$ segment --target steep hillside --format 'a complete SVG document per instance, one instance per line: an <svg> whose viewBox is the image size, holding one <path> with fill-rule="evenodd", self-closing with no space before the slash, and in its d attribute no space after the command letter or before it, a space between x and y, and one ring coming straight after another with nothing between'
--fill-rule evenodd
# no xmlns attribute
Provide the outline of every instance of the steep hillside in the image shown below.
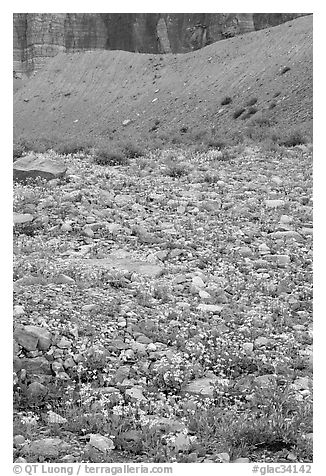
<svg viewBox="0 0 326 476"><path fill-rule="evenodd" d="M243 129L252 119L267 116L270 123L286 128L297 125L310 129L312 118L312 16L305 16L275 27L220 41L200 50L181 55L157 55L133 53L122 51L103 51L68 54L62 53L48 61L44 69L25 82L14 95L14 136L31 138L48 137L81 139L107 137L139 136L181 132L188 134L203 128L214 127L227 135ZM254 115L244 120L249 109L247 103L256 99ZM234 118L234 113L242 107L247 109L239 118ZM220 105L225 96L232 98L228 105Z"/></svg>
<svg viewBox="0 0 326 476"><path fill-rule="evenodd" d="M183 53L191 51L228 37L280 24L305 14L291 13L175 13L26 13L16 13L13 17L14 35L13 39L14 47L14 71L19 74L29 73L42 68L47 58L52 57L61 52L87 51L96 49L121 50L144 53Z"/></svg>

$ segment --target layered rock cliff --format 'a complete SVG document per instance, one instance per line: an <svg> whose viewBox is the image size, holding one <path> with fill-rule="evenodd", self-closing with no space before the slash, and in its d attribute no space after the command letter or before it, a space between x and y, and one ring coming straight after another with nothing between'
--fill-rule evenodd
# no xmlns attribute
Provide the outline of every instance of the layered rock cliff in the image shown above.
<svg viewBox="0 0 326 476"><path fill-rule="evenodd" d="M27 74L40 69L48 58L54 56L60 52L74 52L100 49L121 50L144 53L183 53L201 48L216 41L233 36L279 24L305 14L289 13L271 14L239 13L131 13L126 14L110 13L61 13L18 13L13 15L14 39L14 71L15 75Z"/></svg>

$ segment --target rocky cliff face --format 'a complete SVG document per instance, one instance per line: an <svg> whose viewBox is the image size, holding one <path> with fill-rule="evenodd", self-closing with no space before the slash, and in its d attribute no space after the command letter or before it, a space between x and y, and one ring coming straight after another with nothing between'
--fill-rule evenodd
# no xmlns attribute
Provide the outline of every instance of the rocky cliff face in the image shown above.
<svg viewBox="0 0 326 476"><path fill-rule="evenodd" d="M19 13L13 15L14 37L14 68L15 76L41 69L46 60L60 52L75 52L99 49L120 50L144 53L184 53L201 48L211 43L222 39L279 24L304 14L286 13L277 14L227 13L180 13L176 14L162 13L130 13L126 14L110 13L75 13L52 14L46 13Z"/></svg>

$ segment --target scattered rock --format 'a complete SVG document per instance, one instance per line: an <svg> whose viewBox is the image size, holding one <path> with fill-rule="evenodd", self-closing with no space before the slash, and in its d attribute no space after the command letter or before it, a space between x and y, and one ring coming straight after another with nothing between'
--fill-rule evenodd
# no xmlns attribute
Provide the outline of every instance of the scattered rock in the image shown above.
<svg viewBox="0 0 326 476"><path fill-rule="evenodd" d="M15 340L26 350L33 351L37 348L43 351L47 351L50 347L51 343L51 334L46 328L38 326L29 325L19 327L15 330L14 335ZM36 346L34 345L36 340Z"/></svg>
<svg viewBox="0 0 326 476"><path fill-rule="evenodd" d="M238 251L240 255L244 257L248 257L252 256L253 252L252 251L249 247L243 246L244 247L240 247Z"/></svg>
<svg viewBox="0 0 326 476"><path fill-rule="evenodd" d="M271 181L277 185L277 186L281 186L283 184L283 180L278 176L275 176L271 178Z"/></svg>
<svg viewBox="0 0 326 476"><path fill-rule="evenodd" d="M271 238L278 239L293 239L297 241L302 242L304 241L304 239L298 232L291 230L287 230L289 231L278 231L274 232L269 235Z"/></svg>
<svg viewBox="0 0 326 476"><path fill-rule="evenodd" d="M163 272L163 268L161 266L149 263L149 262L137 260L131 257L129 258L120 258L113 255L106 258L100 259L88 259L87 262L88 264L96 266L101 266L105 268L112 269L124 270L146 276L155 278L161 276Z"/></svg>
<svg viewBox="0 0 326 476"><path fill-rule="evenodd" d="M20 305L15 305L13 309L13 315L14 317L18 317L23 315L25 314L25 310L24 306Z"/></svg>
<svg viewBox="0 0 326 476"><path fill-rule="evenodd" d="M68 464L66 463L72 463L76 462L76 458L72 455L67 455L63 456L60 460L60 462Z"/></svg>
<svg viewBox="0 0 326 476"><path fill-rule="evenodd" d="M276 381L275 375L267 374L265 375L259 376L254 379L254 381L259 387L264 388L269 388L274 386Z"/></svg>
<svg viewBox="0 0 326 476"><path fill-rule="evenodd" d="M223 308L223 306L221 305L205 304L203 303L198 305L197 309L202 311L205 312L210 312L214 314L217 314L221 312Z"/></svg>
<svg viewBox="0 0 326 476"><path fill-rule="evenodd" d="M30 398L33 398L40 397L47 394L47 389L44 385L39 382L37 382L35 381L30 384L27 389L27 393Z"/></svg>
<svg viewBox="0 0 326 476"><path fill-rule="evenodd" d="M146 397L143 394L143 390L141 387L135 386L131 388L126 390L126 395L131 401L138 402L143 402L147 401Z"/></svg>
<svg viewBox="0 0 326 476"><path fill-rule="evenodd" d="M289 256L287 255L274 255L273 254L272 259L279 267L285 267L289 265L291 260Z"/></svg>
<svg viewBox="0 0 326 476"><path fill-rule="evenodd" d="M90 312L94 311L98 309L98 306L95 304L90 304L82 306L82 311L89 312Z"/></svg>
<svg viewBox="0 0 326 476"><path fill-rule="evenodd" d="M253 350L254 344L249 342L245 343L244 344L243 342L242 347L245 351L246 352L251 353Z"/></svg>
<svg viewBox="0 0 326 476"><path fill-rule="evenodd" d="M214 376L211 377L201 378L200 378L193 381L187 384L184 390L187 394L188 393L200 396L205 397L213 398L214 394L214 384L218 381L218 377Z"/></svg>
<svg viewBox="0 0 326 476"><path fill-rule="evenodd" d="M270 248L265 244L267 243L262 243L259 247L259 251L261 255L265 255L270 253Z"/></svg>
<svg viewBox="0 0 326 476"><path fill-rule="evenodd" d="M71 347L71 341L67 339L64 337L63 336L57 344L57 346L61 349L67 349Z"/></svg>
<svg viewBox="0 0 326 476"><path fill-rule="evenodd" d="M287 455L286 459L293 462L297 462L298 460L298 459L297 455L291 452L290 451Z"/></svg>
<svg viewBox="0 0 326 476"><path fill-rule="evenodd" d="M173 445L176 451L187 451L189 450L191 446L191 442L190 438L182 433L181 433L177 435L174 441Z"/></svg>
<svg viewBox="0 0 326 476"><path fill-rule="evenodd" d="M181 432L186 429L185 424L182 422L178 420L172 418L160 417L153 415L148 415L145 422L142 426L147 426L151 429L159 430L163 430L167 433Z"/></svg>
<svg viewBox="0 0 326 476"><path fill-rule="evenodd" d="M45 357L41 356L40 357L30 358L22 358L21 361L22 368L25 369L30 376L35 375L50 375L52 374L50 364L48 360Z"/></svg>
<svg viewBox="0 0 326 476"><path fill-rule="evenodd" d="M63 417L52 411L48 411L47 418L47 422L50 424L62 424L67 423L67 419Z"/></svg>
<svg viewBox="0 0 326 476"><path fill-rule="evenodd" d="M59 274L59 275L55 277L53 281L56 284L60 284L58 285L65 284L74 284L75 282L76 281L72 278L68 276L63 274Z"/></svg>
<svg viewBox="0 0 326 476"><path fill-rule="evenodd" d="M284 200L279 199L275 199L273 200L265 200L265 204L267 208L276 208L283 207L285 203Z"/></svg>
<svg viewBox="0 0 326 476"><path fill-rule="evenodd" d="M61 227L61 231L67 232L71 232L73 229L72 225L68 223L63 223Z"/></svg>
<svg viewBox="0 0 326 476"><path fill-rule="evenodd" d="M312 386L312 382L311 378L307 377L298 377L293 383L291 386L296 390L302 391L303 390L311 390Z"/></svg>
<svg viewBox="0 0 326 476"><path fill-rule="evenodd" d="M38 342L38 336L34 334L27 331L26 331L25 327L17 328L14 332L14 338L19 345L23 347L24 350L31 351L36 350Z"/></svg>
<svg viewBox="0 0 326 476"><path fill-rule="evenodd" d="M293 217L286 215L282 215L280 218L280 223L283 224L288 224L292 222L293 221Z"/></svg>
<svg viewBox="0 0 326 476"><path fill-rule="evenodd" d="M14 447L18 448L24 445L25 441L26 441L24 436L22 435L15 435L13 439L13 441Z"/></svg>
<svg viewBox="0 0 326 476"><path fill-rule="evenodd" d="M201 288L205 287L205 284L201 277L197 276L194 276L192 279L192 283L195 288Z"/></svg>
<svg viewBox="0 0 326 476"><path fill-rule="evenodd" d="M93 447L104 453L106 453L114 449L115 447L113 441L109 438L106 437L99 434L91 434L90 436L90 440L89 444Z"/></svg>
<svg viewBox="0 0 326 476"><path fill-rule="evenodd" d="M256 348L259 348L268 345L269 341L266 337L260 336L261 337L257 337L254 342Z"/></svg>
<svg viewBox="0 0 326 476"><path fill-rule="evenodd" d="M230 457L228 453L218 453L216 456L216 457L219 461L221 463L230 463Z"/></svg>

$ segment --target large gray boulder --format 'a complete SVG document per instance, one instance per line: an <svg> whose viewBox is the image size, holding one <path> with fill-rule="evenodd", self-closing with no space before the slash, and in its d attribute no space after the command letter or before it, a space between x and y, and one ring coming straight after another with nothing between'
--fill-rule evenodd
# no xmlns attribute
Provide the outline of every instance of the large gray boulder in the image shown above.
<svg viewBox="0 0 326 476"><path fill-rule="evenodd" d="M13 221L14 225L19 225L28 223L33 221L34 219L33 215L28 213L22 214L17 213L13 213Z"/></svg>
<svg viewBox="0 0 326 476"><path fill-rule="evenodd" d="M117 250L109 254L106 258L98 259L88 259L83 261L86 263L95 266L101 266L108 269L126 270L132 273L137 273L144 276L155 278L160 277L163 273L163 268L158 265L146 261L142 261L138 259L130 253L129 253L124 250Z"/></svg>
<svg viewBox="0 0 326 476"><path fill-rule="evenodd" d="M13 176L14 180L19 181L24 181L29 178L33 178L34 179L38 177L48 180L59 178L63 177L68 169L61 160L54 160L47 157L32 155L33 154L22 157L13 163Z"/></svg>
<svg viewBox="0 0 326 476"><path fill-rule="evenodd" d="M38 326L30 325L25 326L19 326L15 329L14 336L15 341L19 343L25 350L30 351L36 350L36 348L44 351L48 350L51 344L51 333L46 329L42 327Z"/></svg>
<svg viewBox="0 0 326 476"><path fill-rule="evenodd" d="M43 439L35 440L24 446L22 450L22 455L31 455L39 457L39 456L46 457L58 457L60 453L64 453L69 449L69 445L64 441L58 438L45 438Z"/></svg>

